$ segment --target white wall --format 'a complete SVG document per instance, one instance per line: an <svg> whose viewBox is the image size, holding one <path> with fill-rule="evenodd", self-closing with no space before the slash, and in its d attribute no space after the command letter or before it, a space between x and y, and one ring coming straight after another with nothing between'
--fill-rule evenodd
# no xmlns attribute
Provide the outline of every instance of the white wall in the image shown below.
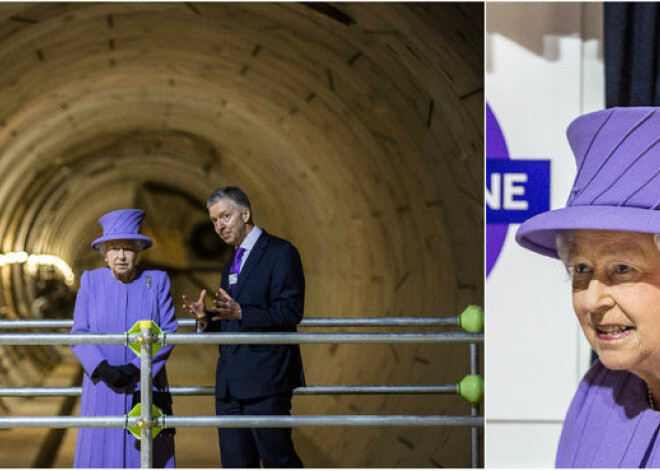
<svg viewBox="0 0 660 471"><path fill-rule="evenodd" d="M590 352L572 312L568 278L560 262L522 249L515 242L514 237L519 225L510 225L503 249L487 280L486 297L487 334L486 347L486 467L552 467L563 419L578 382L588 367ZM486 68L486 96L504 134L511 159L551 159L551 208L563 207L575 175L574 160L565 136L566 127L576 117L587 112L604 108L602 45L599 38L602 12L601 4L557 3L492 3L487 5Z"/></svg>

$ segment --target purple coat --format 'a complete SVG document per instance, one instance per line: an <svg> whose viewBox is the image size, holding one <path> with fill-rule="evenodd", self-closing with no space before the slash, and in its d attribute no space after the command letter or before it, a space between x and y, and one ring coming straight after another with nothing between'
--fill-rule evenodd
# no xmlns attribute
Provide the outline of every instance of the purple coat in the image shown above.
<svg viewBox="0 0 660 471"><path fill-rule="evenodd" d="M660 467L659 439L658 434L660 427L660 413L651 409L648 404L646 384L639 378L630 372L609 370L597 360L580 384L569 409L561 435L556 462L557 468L617 468Z"/></svg>
<svg viewBox="0 0 660 471"><path fill-rule="evenodd" d="M170 280L165 272L148 270L141 272L138 278L127 284L116 281L108 267L83 273L76 301L72 333L115 333L126 332L139 320L153 319L165 333L177 331L177 323L170 293ZM125 345L77 345L71 347L84 369L81 406L81 416L126 415L131 409L133 391L139 391L139 383L133 383L121 390L114 390L100 379L91 379L91 374L104 359L111 365L132 363L139 368L141 359ZM140 456L139 443L127 430L120 428L79 428L78 433L74 466L89 468L125 468L140 467ZM174 467L174 445L173 436L159 436L154 441L153 467ZM159 350L153 359L154 390L168 390L165 362L173 346L165 346Z"/></svg>

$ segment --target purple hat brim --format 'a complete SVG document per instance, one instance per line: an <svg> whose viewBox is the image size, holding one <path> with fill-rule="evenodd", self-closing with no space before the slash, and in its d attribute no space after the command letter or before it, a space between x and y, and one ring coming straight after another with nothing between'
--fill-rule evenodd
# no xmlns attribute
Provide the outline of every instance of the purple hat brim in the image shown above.
<svg viewBox="0 0 660 471"><path fill-rule="evenodd" d="M564 230L578 230L583 229L639 232L643 233L660 234L660 210L650 210L646 208L638 208L619 206L598 206L572 206L539 214L524 222L519 228L515 237L518 244L534 252L554 258L559 258L556 249L556 239L557 231Z"/></svg>
<svg viewBox="0 0 660 471"><path fill-rule="evenodd" d="M150 248L153 244L151 239L141 234L128 233L126 234L114 234L107 236L103 236L95 240L91 245L92 249L99 251L99 245L104 242L114 240L140 240L146 243L145 244L142 250Z"/></svg>

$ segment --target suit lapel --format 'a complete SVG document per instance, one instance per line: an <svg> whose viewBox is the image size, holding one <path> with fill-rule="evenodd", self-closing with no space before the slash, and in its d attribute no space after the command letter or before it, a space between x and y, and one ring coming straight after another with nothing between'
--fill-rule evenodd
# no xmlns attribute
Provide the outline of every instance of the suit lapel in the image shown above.
<svg viewBox="0 0 660 471"><path fill-rule="evenodd" d="M238 280L232 297L237 300L243 285L245 284L245 280L249 277L253 269L260 261L265 251L268 241L268 235L265 230L264 230L257 240L244 265L238 277Z"/></svg>
<svg viewBox="0 0 660 471"><path fill-rule="evenodd" d="M232 257L224 266L222 271L220 283L220 287L226 291L228 290L229 283L228 280L228 275L231 264L232 264L233 256Z"/></svg>

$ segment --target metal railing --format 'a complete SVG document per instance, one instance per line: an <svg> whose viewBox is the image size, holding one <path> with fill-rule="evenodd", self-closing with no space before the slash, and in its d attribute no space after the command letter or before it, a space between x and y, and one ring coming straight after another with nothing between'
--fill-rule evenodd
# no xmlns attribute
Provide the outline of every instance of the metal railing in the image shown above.
<svg viewBox="0 0 660 471"><path fill-rule="evenodd" d="M321 343L328 344L361 343L478 343L483 342L483 334L453 332L445 333L340 333L210 333L201 335L195 334L162 333L155 335L152 343L156 343L164 345L191 344L315 344ZM66 345L89 344L105 345L114 344L134 344L143 342L140 335L127 333L117 334L4 334L0 335L0 345Z"/></svg>
<svg viewBox="0 0 660 471"><path fill-rule="evenodd" d="M445 317L431 318L427 317L371 318L304 318L298 326L308 328L331 327L457 327L461 326L461 316ZM73 319L30 319L28 320L0 320L0 329L21 329L30 328L49 329L66 328L70 329L73 325ZM195 327L197 322L193 319L178 319L178 327Z"/></svg>
<svg viewBox="0 0 660 471"><path fill-rule="evenodd" d="M478 403L483 395L483 380L479 377L478 356L478 344L483 341L483 310L472 306L457 318L393 318L307 319L300 325L304 327L376 327L461 326L469 332L402 333L398 332L374 333L333 332L329 333L211 333L205 334L165 333L151 321L139 321L133 329L124 333L93 334L23 333L0 334L0 345L57 345L124 344L132 347L141 356L141 402L127 416L81 417L71 416L49 417L0 417L0 428L15 427L86 428L126 428L142 441L141 452L141 468L152 468L154 429L181 427L243 427L252 428L318 426L471 426L471 459L473 467L479 467L479 428L483 428L483 416L479 415ZM470 343L470 373L460 384L450 385L310 386L293 390L296 395L346 394L460 394L471 403L470 416L407 415L251 416L169 416L152 414L152 346L157 345L180 344L251 344L428 343L458 343ZM28 397L43 396L80 396L82 388L0 388L0 396ZM43 328L71 328L71 320L46 320L10 321L2 320L0 329ZM171 387L172 395L214 395L214 388L207 386ZM178 321L183 326L193 326L195 321Z"/></svg>
<svg viewBox="0 0 660 471"><path fill-rule="evenodd" d="M323 395L440 395L454 395L459 394L459 384L452 384L448 385L381 385L375 386L363 385L317 386L300 387L293 390L293 394L302 396ZM82 387L24 387L18 388L0 387L0 397L79 397L82 393ZM212 386L173 386L168 389L172 396L213 396L216 389Z"/></svg>

